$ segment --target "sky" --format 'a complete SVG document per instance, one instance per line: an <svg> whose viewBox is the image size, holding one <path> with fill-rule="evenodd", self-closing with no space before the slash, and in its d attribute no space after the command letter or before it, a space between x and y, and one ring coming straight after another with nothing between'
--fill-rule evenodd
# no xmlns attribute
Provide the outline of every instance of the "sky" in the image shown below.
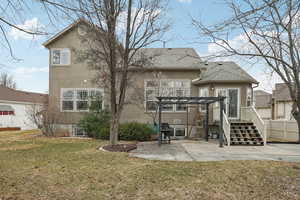
<svg viewBox="0 0 300 200"><path fill-rule="evenodd" d="M50 34L43 36L37 36L33 37L27 34L12 28L7 29L7 34L13 50L14 55L17 59L12 59L9 55L7 49L0 48L0 71L4 71L14 76L17 83L17 88L21 90L46 93L48 90L48 76L49 66L48 50L42 46L42 43L59 31L71 22L62 18L56 25L50 22L45 12L36 4L32 4L30 12L24 15L22 24L17 25L24 28L38 27L40 30L44 30ZM170 0L169 8L167 15L170 19L172 24L171 30L165 35L166 47L170 48L189 47L194 48L201 57L212 53L217 49L212 45L199 43L199 36L191 25L191 16L201 20L208 24L216 23L230 16L230 12L227 7L218 0ZM232 61L236 62L251 75L257 79L260 83L259 89L271 91L275 82L281 82L278 78L267 75L265 67L261 65L248 65L236 58ZM163 42L155 44L156 47L163 47ZM230 60L230 58L223 58L224 61Z"/></svg>

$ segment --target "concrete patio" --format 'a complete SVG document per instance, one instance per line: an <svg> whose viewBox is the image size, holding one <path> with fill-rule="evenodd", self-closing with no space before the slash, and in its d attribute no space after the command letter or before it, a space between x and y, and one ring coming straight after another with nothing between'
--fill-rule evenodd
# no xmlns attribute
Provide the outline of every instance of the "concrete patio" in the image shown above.
<svg viewBox="0 0 300 200"><path fill-rule="evenodd" d="M218 143L213 141L208 142L204 141L178 140L176 141L172 141L171 144L165 144L158 146L157 142L142 142L138 144L138 148L130 153L131 156L136 157L153 160L161 160L184 161L212 161L235 160L268 160L279 161L300 162L300 144L269 144L265 146L234 146L219 148Z"/></svg>

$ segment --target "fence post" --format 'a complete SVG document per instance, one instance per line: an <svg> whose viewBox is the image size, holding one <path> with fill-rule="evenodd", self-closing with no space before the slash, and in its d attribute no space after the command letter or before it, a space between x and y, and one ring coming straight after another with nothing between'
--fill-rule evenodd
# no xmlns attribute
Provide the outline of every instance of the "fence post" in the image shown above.
<svg viewBox="0 0 300 200"><path fill-rule="evenodd" d="M285 140L287 136L287 122L285 119L284 122L283 126L284 130L283 131L284 135L283 136Z"/></svg>

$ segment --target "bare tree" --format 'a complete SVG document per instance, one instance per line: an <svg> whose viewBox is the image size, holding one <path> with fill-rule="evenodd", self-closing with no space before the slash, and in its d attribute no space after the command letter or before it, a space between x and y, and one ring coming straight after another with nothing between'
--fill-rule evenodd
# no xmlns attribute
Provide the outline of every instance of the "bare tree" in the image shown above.
<svg viewBox="0 0 300 200"><path fill-rule="evenodd" d="M29 1L19 0L1 0L0 7L0 48L4 50L1 52L8 51L11 57L17 60L18 60L14 54L13 51L8 35L8 31L9 32L11 28L13 28L17 30L33 36L40 35L46 35L46 32L45 32L37 27L24 28L24 27L19 25L24 23L25 15L31 12L31 7L30 3L34 3L34 1L33 0Z"/></svg>
<svg viewBox="0 0 300 200"><path fill-rule="evenodd" d="M46 136L55 136L56 132L57 124L60 118L61 117L59 113L55 112L54 109L49 109L46 103L42 105L38 104L34 104L30 106L26 109L26 115L29 121L42 131L42 134Z"/></svg>
<svg viewBox="0 0 300 200"><path fill-rule="evenodd" d="M167 1L157 0L76 0L71 2L67 1L45 0L39 0L43 3L50 9L49 5L68 13L73 12L75 16L80 17L85 19L93 30L88 32L93 35L92 39L85 40L89 47L81 52L82 57L94 69L98 71L97 83L102 84L106 84L109 91L111 117L110 128L110 142L112 145L117 144L120 118L125 102L126 93L128 86L128 77L129 71L133 68L141 68L147 59L144 55L139 52L140 49L161 40L162 36L168 30L169 25L165 20L164 12L167 5Z"/></svg>
<svg viewBox="0 0 300 200"><path fill-rule="evenodd" d="M13 76L8 74L8 73L5 72L1 72L0 77L0 85L2 85L2 86L14 89L16 89L16 85L17 85L15 81Z"/></svg>
<svg viewBox="0 0 300 200"><path fill-rule="evenodd" d="M272 72L277 74L287 85L293 102L293 106L292 113L298 124L299 134L299 144L300 142L300 79L299 79L300 65L300 0L263 0L259 1L253 0L232 0L225 1L233 14L233 16L219 23L212 25L206 25L199 20L193 18L193 25L202 37L208 38L213 44L215 48L222 50L213 55L218 57L231 56L238 56L248 58L257 62L266 64Z"/></svg>

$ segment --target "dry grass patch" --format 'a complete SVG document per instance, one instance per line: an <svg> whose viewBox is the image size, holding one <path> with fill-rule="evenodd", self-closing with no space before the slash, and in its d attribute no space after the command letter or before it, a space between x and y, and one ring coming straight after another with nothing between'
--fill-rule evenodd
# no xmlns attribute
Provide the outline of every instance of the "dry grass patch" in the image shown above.
<svg viewBox="0 0 300 200"><path fill-rule="evenodd" d="M177 199L202 199L212 200L217 199L224 200L228 199L232 200L237 199L249 200L256 199L270 199L274 200L285 199L300 199L299 189L300 171L300 163L293 163L266 161L235 161L213 162L173 162L152 161L129 157L127 153L117 153L98 151L97 147L105 145L107 141L35 137L26 137L20 139L23 133L17 132L6 137L19 138L7 144L8 138L0 138L0 148L19 147L16 151L0 151L0 199L29 200L44 199L42 200L69 199L76 200L83 199L87 200L91 199L139 199L143 200L154 199L172 200ZM21 149L30 145L35 148Z"/></svg>

